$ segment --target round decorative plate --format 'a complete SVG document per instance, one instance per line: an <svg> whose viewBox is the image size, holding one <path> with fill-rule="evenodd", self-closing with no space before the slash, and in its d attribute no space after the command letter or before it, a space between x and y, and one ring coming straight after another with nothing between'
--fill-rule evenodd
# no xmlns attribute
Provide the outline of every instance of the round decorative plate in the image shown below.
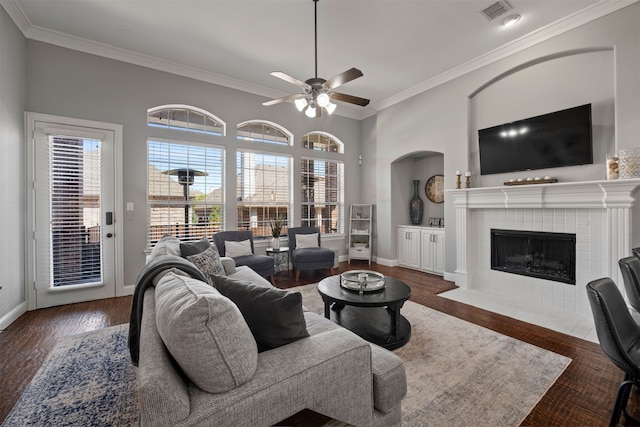
<svg viewBox="0 0 640 427"><path fill-rule="evenodd" d="M434 175L427 180L425 187L425 192L426 196L431 202L436 203L442 203L444 200L444 179L443 175Z"/></svg>
<svg viewBox="0 0 640 427"><path fill-rule="evenodd" d="M351 270L341 274L341 278L340 283L342 287L353 291L366 292L372 292L384 288L385 284L384 275L374 271L362 270Z"/></svg>

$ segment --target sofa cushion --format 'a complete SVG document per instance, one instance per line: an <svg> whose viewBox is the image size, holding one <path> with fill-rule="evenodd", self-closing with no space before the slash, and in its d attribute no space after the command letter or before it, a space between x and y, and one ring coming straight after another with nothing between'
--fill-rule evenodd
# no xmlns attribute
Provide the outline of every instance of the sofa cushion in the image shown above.
<svg viewBox="0 0 640 427"><path fill-rule="evenodd" d="M167 255L181 256L180 249L180 242L178 238L174 236L170 235L165 235L156 243L151 252L149 256L147 262L160 256Z"/></svg>
<svg viewBox="0 0 640 427"><path fill-rule="evenodd" d="M186 375L199 387L207 392L216 393L226 392L250 380L257 369L257 347L256 342L236 305L210 286L198 280L171 273L167 273L158 284L155 292L157 329L166 347Z"/></svg>
<svg viewBox="0 0 640 427"><path fill-rule="evenodd" d="M318 233L313 233L311 234L296 234L296 249L311 248L318 248Z"/></svg>
<svg viewBox="0 0 640 427"><path fill-rule="evenodd" d="M211 246L210 242L207 237L204 237L198 241L194 242L180 242L180 248L181 256L185 257L201 253L207 249Z"/></svg>
<svg viewBox="0 0 640 427"><path fill-rule="evenodd" d="M221 276L213 276L213 285L223 295L227 297L237 305L258 344L258 348L262 351L278 347L309 336L306 327L305 319L302 308L302 295L298 292L292 292L271 287L267 287L243 281Z"/></svg>
<svg viewBox="0 0 640 427"><path fill-rule="evenodd" d="M249 255L252 255L251 244L250 239L240 241L225 241L225 255L232 258Z"/></svg>
<svg viewBox="0 0 640 427"><path fill-rule="evenodd" d="M216 275L224 276L226 273L217 249L215 245L210 245L206 250L200 253L192 255L186 257L186 259L193 263L207 278L209 284L213 285L211 278Z"/></svg>

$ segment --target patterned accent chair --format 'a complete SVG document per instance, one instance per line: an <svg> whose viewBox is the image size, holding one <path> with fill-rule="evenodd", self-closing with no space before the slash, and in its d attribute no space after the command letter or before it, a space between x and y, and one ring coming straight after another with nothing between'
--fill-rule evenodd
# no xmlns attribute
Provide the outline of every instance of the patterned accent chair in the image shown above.
<svg viewBox="0 0 640 427"><path fill-rule="evenodd" d="M319 228L313 227L292 227L287 230L289 242L290 257L293 267L296 273L295 277L298 281L301 270L314 270L324 268L328 268L333 276L334 254L333 250L321 247L321 234ZM317 242L315 236L307 236L317 234ZM298 240L297 236L304 236Z"/></svg>
<svg viewBox="0 0 640 427"><path fill-rule="evenodd" d="M275 287L275 269L274 260L271 256L255 254L253 236L252 231L242 231L222 231L213 235L213 240L221 257L227 256L225 242L230 241L235 242L250 241L251 254L234 257L233 258L237 266L247 266L263 277L268 278Z"/></svg>

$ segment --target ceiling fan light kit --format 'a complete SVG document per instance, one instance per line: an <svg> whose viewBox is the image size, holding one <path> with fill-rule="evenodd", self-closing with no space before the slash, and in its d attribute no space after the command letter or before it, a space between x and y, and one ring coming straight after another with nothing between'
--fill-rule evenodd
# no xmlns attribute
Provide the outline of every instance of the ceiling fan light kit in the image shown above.
<svg viewBox="0 0 640 427"><path fill-rule="evenodd" d="M273 76L293 84L303 89L304 93L294 94L280 98L264 102L263 105L268 106L284 102L289 102L293 101L298 111L304 112L307 117L320 117L322 109L329 115L333 113L338 106L334 103L330 101L334 100L364 106L368 105L370 101L367 99L333 91L338 87L355 79L364 76L362 72L356 68L352 68L337 75L328 80L317 77L317 4L318 0L313 0L314 4L315 53L315 77L308 79L303 82L282 72L277 71L270 74Z"/></svg>

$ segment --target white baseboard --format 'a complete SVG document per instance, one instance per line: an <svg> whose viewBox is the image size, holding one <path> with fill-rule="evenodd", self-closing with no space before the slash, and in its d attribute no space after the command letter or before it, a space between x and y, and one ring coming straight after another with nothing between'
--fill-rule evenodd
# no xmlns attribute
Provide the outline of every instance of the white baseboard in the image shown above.
<svg viewBox="0 0 640 427"><path fill-rule="evenodd" d="M21 303L4 316L0 318L0 331L5 329L18 318L27 311L27 305L26 301Z"/></svg>
<svg viewBox="0 0 640 427"><path fill-rule="evenodd" d="M445 280L450 281L455 283L455 277L456 277L454 273L445 272L443 277L444 279Z"/></svg>
<svg viewBox="0 0 640 427"><path fill-rule="evenodd" d="M116 296L125 296L134 294L135 289L135 285L130 285L128 286L124 286L122 290L122 294Z"/></svg>
<svg viewBox="0 0 640 427"><path fill-rule="evenodd" d="M376 263L382 265L390 267L394 267L398 265L397 260L391 260L378 257L376 257Z"/></svg>

